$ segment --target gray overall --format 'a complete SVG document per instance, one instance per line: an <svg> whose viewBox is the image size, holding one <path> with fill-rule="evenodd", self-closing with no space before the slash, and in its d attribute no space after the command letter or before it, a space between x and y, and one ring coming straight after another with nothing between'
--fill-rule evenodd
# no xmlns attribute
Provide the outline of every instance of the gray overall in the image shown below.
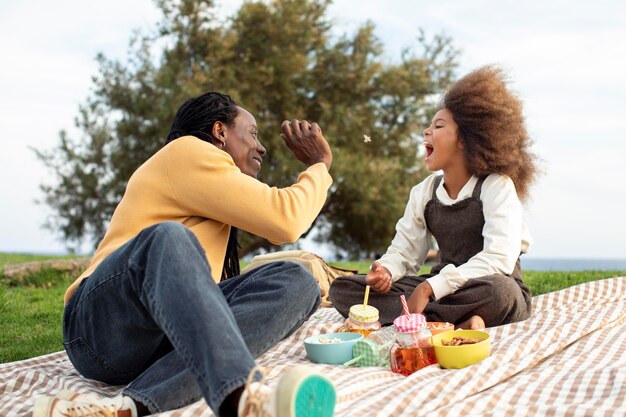
<svg viewBox="0 0 626 417"><path fill-rule="evenodd" d="M428 278L435 275L448 264L461 265L483 250L484 240L482 232L485 223L480 194L485 177L479 179L470 197L451 205L444 205L437 199L436 190L442 177L435 179L431 200L426 204L425 211L426 226L437 242L440 250L440 263L433 267L430 273L417 276L406 276L393 283L390 291L385 295L371 290L368 303L380 311L380 322L384 325L388 325L403 312L399 295L405 294L407 301L414 289ZM457 291L438 300L429 302L424 311L428 321L439 321L459 324L475 315L480 316L488 327L524 320L529 317L531 310L531 294L522 279L519 258L511 275L497 274L468 279ZM340 314L347 317L351 305L362 303L366 284L364 274L337 278L332 284L329 295L331 301Z"/></svg>

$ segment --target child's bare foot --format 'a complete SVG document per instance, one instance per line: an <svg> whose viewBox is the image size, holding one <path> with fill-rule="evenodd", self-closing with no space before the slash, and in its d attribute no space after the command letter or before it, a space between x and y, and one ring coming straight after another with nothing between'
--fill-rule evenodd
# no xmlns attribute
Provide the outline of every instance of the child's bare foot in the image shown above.
<svg viewBox="0 0 626 417"><path fill-rule="evenodd" d="M484 329L485 327L485 322L480 316L476 315L474 316L473 316L469 319L461 323L457 326L457 328L469 330L475 330Z"/></svg>

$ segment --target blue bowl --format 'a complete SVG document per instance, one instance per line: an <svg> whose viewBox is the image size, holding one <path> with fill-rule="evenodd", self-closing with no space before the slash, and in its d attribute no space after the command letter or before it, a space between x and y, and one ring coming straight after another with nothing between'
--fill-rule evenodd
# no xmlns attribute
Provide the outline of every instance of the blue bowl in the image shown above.
<svg viewBox="0 0 626 417"><path fill-rule="evenodd" d="M304 342L307 355L312 362L326 364L342 364L352 359L352 351L355 344L358 340L363 339L363 335L358 333L343 332L339 333L335 333L321 334L308 337ZM341 339L341 342L331 343L320 343L319 339L325 337L335 339Z"/></svg>

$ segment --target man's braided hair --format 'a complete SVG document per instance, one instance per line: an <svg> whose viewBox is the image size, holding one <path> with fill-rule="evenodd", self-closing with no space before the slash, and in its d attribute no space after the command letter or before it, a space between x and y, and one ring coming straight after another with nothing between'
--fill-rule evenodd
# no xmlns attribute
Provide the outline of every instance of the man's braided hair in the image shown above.
<svg viewBox="0 0 626 417"><path fill-rule="evenodd" d="M166 140L166 144L180 137L190 135L213 144L219 143L217 139L213 136L212 131L214 124L218 121L226 125L232 126L238 113L238 106L230 96L216 92L208 92L188 100L178 109ZM237 235L237 228L231 226L222 272L221 281L240 274Z"/></svg>

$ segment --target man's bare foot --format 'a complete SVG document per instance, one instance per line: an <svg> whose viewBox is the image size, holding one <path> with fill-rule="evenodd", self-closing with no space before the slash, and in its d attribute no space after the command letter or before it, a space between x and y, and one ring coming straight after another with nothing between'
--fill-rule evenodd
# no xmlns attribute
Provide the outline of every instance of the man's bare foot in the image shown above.
<svg viewBox="0 0 626 417"><path fill-rule="evenodd" d="M457 329L475 330L484 329L485 327L485 322L480 316L476 315L474 316L473 316L469 319L461 323L457 326Z"/></svg>

